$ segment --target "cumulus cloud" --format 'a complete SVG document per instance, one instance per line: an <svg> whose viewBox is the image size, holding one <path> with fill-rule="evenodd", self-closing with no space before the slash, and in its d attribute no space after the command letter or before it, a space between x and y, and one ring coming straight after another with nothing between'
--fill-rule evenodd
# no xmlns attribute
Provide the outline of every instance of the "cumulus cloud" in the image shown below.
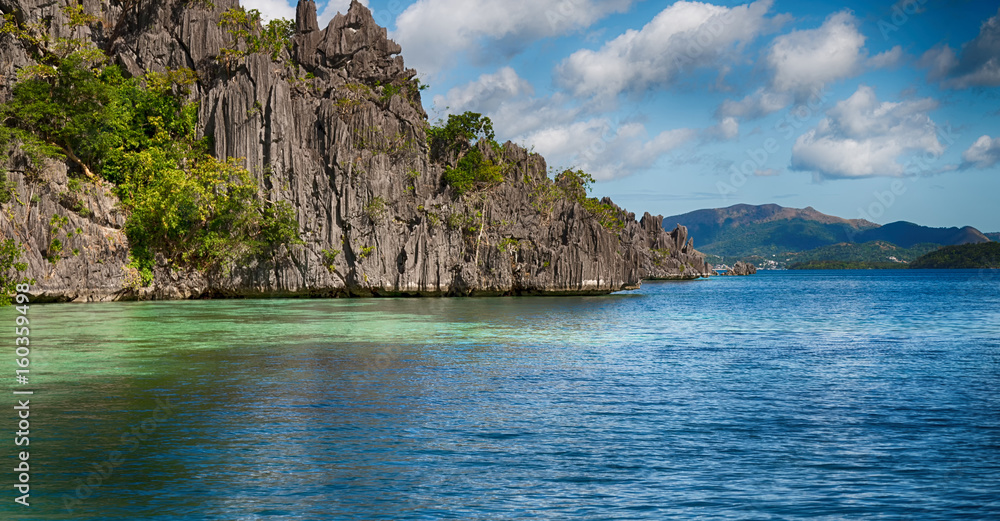
<svg viewBox="0 0 1000 521"><path fill-rule="evenodd" d="M861 73L866 67L875 68L889 67L898 64L903 56L902 48L898 46L870 58L864 46L866 39L858 29L858 21L850 11L845 10L829 15L819 28L798 30L776 37L767 49L764 63L770 74L769 83L740 100L725 100L716 111L716 118L734 117L752 119L759 118L778 111L796 102L802 102L821 91L829 84Z"/></svg>
<svg viewBox="0 0 1000 521"><path fill-rule="evenodd" d="M781 24L786 18L782 16L770 18L766 16L774 0L761 0L750 4L730 8L704 3L680 1L670 5L639 30L631 29L604 44L599 50L582 49L574 53L560 64L556 73L558 84L579 96L613 96L628 91L638 91L672 84L680 77L694 69L718 65L722 56Z"/></svg>
<svg viewBox="0 0 1000 521"><path fill-rule="evenodd" d="M723 119L731 117L754 119L762 117L782 109L792 103L794 97L789 93L773 91L762 87L738 101L732 100L725 100L716 112L716 116Z"/></svg>
<svg viewBox="0 0 1000 521"><path fill-rule="evenodd" d="M524 141L530 143L553 164L581 168L600 180L624 177L654 165L666 154L693 140L697 135L697 131L692 129L678 129L666 130L650 138L644 125L636 122L624 123L615 128L613 123L605 118L595 118L588 120L543 128L524 136Z"/></svg>
<svg viewBox="0 0 1000 521"><path fill-rule="evenodd" d="M969 168L973 167L981 169L989 168L1000 162L1000 137L996 138L992 138L988 135L983 135L968 149L962 155L963 161L962 168Z"/></svg>
<svg viewBox="0 0 1000 521"><path fill-rule="evenodd" d="M708 137L721 140L730 140L736 138L739 134L739 124L737 119L733 117L725 117L716 125L707 130Z"/></svg>
<svg viewBox="0 0 1000 521"><path fill-rule="evenodd" d="M539 39L561 35L587 27L611 13L625 11L634 0L510 0L503 2L488 0L418 0L397 17L393 39L401 44L406 51L407 63L425 75L433 75L454 62L456 55L469 51L480 58L498 55L497 59L507 58Z"/></svg>
<svg viewBox="0 0 1000 521"><path fill-rule="evenodd" d="M879 102L873 89L863 85L850 97L837 103L820 123L797 139L792 150L791 167L796 170L812 171L826 178L854 178L880 176L902 176L907 168L898 160L916 154L922 154L937 158L945 149L938 139L937 126L926 113L937 107L937 102L931 99L919 99L900 102Z"/></svg>
<svg viewBox="0 0 1000 521"><path fill-rule="evenodd" d="M901 46L897 45L892 48L882 53L880 53L872 57L867 60L867 65L872 68L886 68L896 66L902 61L903 53Z"/></svg>
<svg viewBox="0 0 1000 521"><path fill-rule="evenodd" d="M327 4L322 8L318 15L318 23L321 28L326 27L330 20L335 17L338 12L346 14L351 4L351 0L329 0ZM368 6L368 0L358 0L363 5ZM294 19L294 10L293 15L289 18Z"/></svg>
<svg viewBox="0 0 1000 521"><path fill-rule="evenodd" d="M991 87L1000 86L1000 8L998 13L982 23L979 34L971 41L962 46L961 52L957 53L947 45L937 47L926 52L920 60L920 65L929 69L930 80L940 81L943 86L954 89L963 89L973 87Z"/></svg>
<svg viewBox="0 0 1000 521"><path fill-rule="evenodd" d="M448 107L448 113L461 113L469 110L482 113L496 111L506 101L525 95L533 95L533 88L531 84L519 76L514 69L508 66L502 68L495 73L482 75L476 80L465 85L453 88L444 95L434 96L434 104L438 107Z"/></svg>
<svg viewBox="0 0 1000 521"><path fill-rule="evenodd" d="M803 98L813 91L837 80L853 76L860 72L865 56L864 48L865 38L858 30L856 19L849 10L831 14L819 28L795 31L775 38L767 55L767 63L773 71L772 86L776 91L793 93Z"/></svg>

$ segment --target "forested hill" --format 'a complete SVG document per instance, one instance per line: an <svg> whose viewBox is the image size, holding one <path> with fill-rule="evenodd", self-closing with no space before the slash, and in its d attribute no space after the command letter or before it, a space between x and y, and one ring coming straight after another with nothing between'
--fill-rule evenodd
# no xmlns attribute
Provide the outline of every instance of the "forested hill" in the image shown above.
<svg viewBox="0 0 1000 521"><path fill-rule="evenodd" d="M1000 243L994 242L971 244L945 247L922 256L912 263L910 267L914 269L1000 269Z"/></svg>

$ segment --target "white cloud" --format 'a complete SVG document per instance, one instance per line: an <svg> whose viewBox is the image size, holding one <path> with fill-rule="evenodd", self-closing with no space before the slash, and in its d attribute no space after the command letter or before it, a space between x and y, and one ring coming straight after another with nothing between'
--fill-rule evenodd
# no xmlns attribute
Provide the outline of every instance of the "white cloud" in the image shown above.
<svg viewBox="0 0 1000 521"><path fill-rule="evenodd" d="M865 67L878 68L893 66L903 58L902 48L898 46L870 58L864 46L866 38L858 31L858 22L850 11L845 10L829 15L820 27L794 31L774 38L766 53L765 65L770 73L769 83L740 100L725 100L716 111L716 118L734 117L756 119L781 110L796 102L802 102L822 91L829 84L859 74Z"/></svg>
<svg viewBox="0 0 1000 521"><path fill-rule="evenodd" d="M727 100L717 109L716 116L721 118L736 117L753 119L762 117L782 109L793 102L793 96L787 93L774 91L764 88L760 88L740 101Z"/></svg>
<svg viewBox="0 0 1000 521"><path fill-rule="evenodd" d="M435 96L434 103L436 107L448 107L448 113L461 113L469 110L482 113L494 112L506 101L525 95L530 95L534 92L532 85L518 75L514 69L508 66L502 68L494 74L484 74L476 80L465 85L453 88L443 96Z"/></svg>
<svg viewBox="0 0 1000 521"><path fill-rule="evenodd" d="M341 13L346 14L351 4L351 0L329 0L329 1L318 14L318 24L321 29L326 27L330 21L335 17L338 12ZM363 5L368 6L368 0L358 0ZM292 19L294 19L294 11L293 15Z"/></svg>
<svg viewBox="0 0 1000 521"><path fill-rule="evenodd" d="M277 18L282 18L295 20L296 16L295 8L287 3L285 0L243 0L239 3L247 10L255 9L259 11L263 20L268 21Z"/></svg>
<svg viewBox="0 0 1000 521"><path fill-rule="evenodd" d="M627 91L639 91L671 84L691 70L701 67L720 66L721 57L782 23L786 17L765 18L774 0L761 0L750 4L730 8L703 3L681 1L670 5L639 30L630 29L606 43L598 50L579 50L563 61L557 69L558 83L578 96L614 96Z"/></svg>
<svg viewBox="0 0 1000 521"><path fill-rule="evenodd" d="M1000 86L1000 8L998 13L982 23L979 34L972 40L964 44L959 55L947 45L937 47L926 52L921 59L920 64L929 69L929 76L932 80L941 81L943 86L955 89L963 89L973 87L991 87Z"/></svg>
<svg viewBox="0 0 1000 521"><path fill-rule="evenodd" d="M792 169L812 171L825 178L853 178L879 176L902 176L906 167L898 161L914 154L923 154L937 157L945 150L938 139L936 125L926 113L937 107L937 102L931 99L921 99L898 102L879 102L872 87L862 85L851 97L837 103L817 126L799 137L792 149Z"/></svg>
<svg viewBox="0 0 1000 521"><path fill-rule="evenodd" d="M990 135L983 135L968 149L962 154L964 168L974 167L981 169L989 168L1000 162L1000 137L991 139Z"/></svg>
<svg viewBox="0 0 1000 521"><path fill-rule="evenodd" d="M849 10L831 14L819 28L795 31L775 38L767 57L767 63L773 71L772 86L776 91L795 93L801 100L815 90L820 89L827 84L859 73L866 54L864 50L865 37L858 31L856 20Z"/></svg>
<svg viewBox="0 0 1000 521"><path fill-rule="evenodd" d="M725 117L716 125L709 128L707 132L710 137L723 140L730 140L736 138L739 134L739 123L737 119L733 117Z"/></svg>
<svg viewBox="0 0 1000 521"><path fill-rule="evenodd" d="M611 121L603 117L548 127L526 134L523 141L534 145L536 151L546 157L550 164L583 169L599 180L605 180L623 177L653 166L665 155L691 141L697 136L697 131L692 129L675 129L664 131L649 139L645 125L634 122L623 123L615 129Z"/></svg>
<svg viewBox="0 0 1000 521"><path fill-rule="evenodd" d="M872 68L886 68L898 65L902 61L903 55L901 46L897 45L892 48L884 52L872 57L867 60L867 65Z"/></svg>
<svg viewBox="0 0 1000 521"><path fill-rule="evenodd" d="M406 51L406 61L423 75L434 75L455 61L456 56L464 52L471 52L480 58L504 59L526 47L536 40L564 34L587 27L611 13L625 11L634 0L510 0L503 2L488 0L418 0L397 17L393 39L401 44Z"/></svg>

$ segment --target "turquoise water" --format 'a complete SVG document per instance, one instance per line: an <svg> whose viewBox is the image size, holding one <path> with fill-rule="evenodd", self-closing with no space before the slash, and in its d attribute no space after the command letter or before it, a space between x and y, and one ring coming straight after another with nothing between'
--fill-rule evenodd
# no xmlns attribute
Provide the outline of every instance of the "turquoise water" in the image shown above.
<svg viewBox="0 0 1000 521"><path fill-rule="evenodd" d="M32 319L31 508L13 504L13 472L4 472L2 519L144 520L375 519L981 519L1000 517L1000 272L955 271L831 272L775 272L681 283L645 283L639 291L605 297L464 299L207 301L32 306ZM15 465L12 415L8 413L0 455ZM4 309L0 320L13 324L13 310Z"/></svg>

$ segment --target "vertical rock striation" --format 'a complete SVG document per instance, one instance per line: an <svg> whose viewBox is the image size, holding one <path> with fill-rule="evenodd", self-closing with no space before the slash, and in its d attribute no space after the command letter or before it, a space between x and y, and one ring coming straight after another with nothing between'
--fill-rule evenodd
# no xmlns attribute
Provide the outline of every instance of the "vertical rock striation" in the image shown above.
<svg viewBox="0 0 1000 521"><path fill-rule="evenodd" d="M293 205L305 244L220 274L175 271L160 263L152 287L139 287L127 266L127 241L122 230L123 220L107 187L84 183L80 189L69 191L66 164L50 164L37 179L28 179L11 166L20 200L6 204L0 214L0 231L23 242L40 298L51 300L90 300L259 296L497 295L524 294L599 294L638 287L643 278L683 279L707 276L710 271L682 225L669 234L661 228L662 218L619 211L625 228L608 230L578 202L563 198L541 205L536 190L546 181L545 159L509 142L498 152L483 151L511 165L503 183L485 192L458 196L442 182L443 168L429 159L426 136L427 120L414 79L416 72L405 67L400 48L373 19L370 11L357 2L320 30L313 0L299 1L292 48L274 61L265 54L253 54L231 63L219 63L219 50L230 43L218 22L221 12L237 4L232 0L217 1L214 6L179 0L152 0L122 19L126 26L113 45L113 59L132 75L183 67L195 70L199 78L190 95L199 103L199 131L210 138L216 157L240 157L269 199ZM18 69L31 61L18 42L5 35L0 53L1 96L7 96ZM49 16L59 23L58 5L39 0L0 0L0 10L35 19ZM68 224L53 233L66 242L63 252L54 256L48 247L53 237L52 216L66 217ZM117 14L118 7L94 1L83 4L90 11ZM98 41L108 35L91 34Z"/></svg>

